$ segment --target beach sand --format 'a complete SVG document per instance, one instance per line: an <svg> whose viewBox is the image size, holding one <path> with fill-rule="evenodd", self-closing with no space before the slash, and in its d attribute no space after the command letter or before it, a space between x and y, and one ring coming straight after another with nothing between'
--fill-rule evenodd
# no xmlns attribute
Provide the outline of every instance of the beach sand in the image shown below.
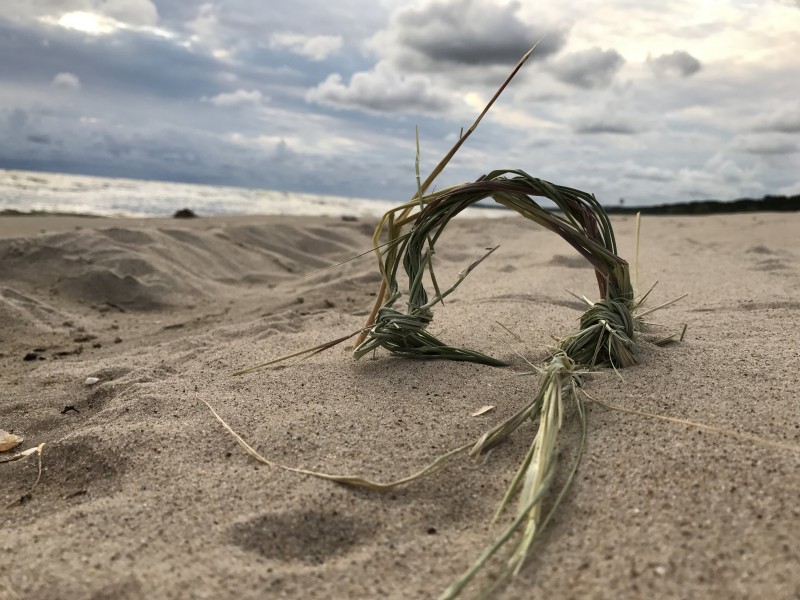
<svg viewBox="0 0 800 600"><path fill-rule="evenodd" d="M442 286L490 246L501 245L435 313L432 331L451 344L474 348L513 362L503 369L464 363L401 360L383 353L355 362L346 346L236 378L232 371L350 333L364 322L380 282L373 256L318 271L369 248L374 222L318 218L95 219L62 217L5 217L0 219L0 428L26 437L18 451L44 444L41 480L24 502L18 502L37 478L37 456L0 465L0 599L433 598L443 591L513 517L513 508L493 525L491 516L534 434L524 426L485 459L459 458L434 476L387 494L366 492L259 464L243 451L199 399L207 400L247 441L270 459L293 466L391 480L414 472L447 450L475 439L536 392L537 378L517 375L528 368L519 355L541 362L553 338L575 329L582 307L565 289L596 298L594 273L564 241L520 218L456 220L437 245L437 276ZM620 373L597 373L585 386L591 396L621 407L696 421L786 444L783 448L587 404L589 429L585 459L565 500L522 571L497 598L800 599L800 328L800 213L752 215L644 218L639 266L642 291L658 279L651 306L688 293L687 299L651 316L663 326L641 337L641 364ZM633 258L635 219L614 218L621 255ZM568 418L559 437L564 469L579 440L577 422ZM688 323L685 342L661 348L651 341L679 330ZM469 415L484 404L497 409L477 418Z"/></svg>

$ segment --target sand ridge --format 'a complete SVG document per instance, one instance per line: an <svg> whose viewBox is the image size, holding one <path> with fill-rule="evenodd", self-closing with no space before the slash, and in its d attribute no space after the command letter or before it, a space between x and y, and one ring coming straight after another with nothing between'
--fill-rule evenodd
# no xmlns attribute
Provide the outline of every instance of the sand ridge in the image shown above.
<svg viewBox="0 0 800 600"><path fill-rule="evenodd" d="M488 522L532 435L523 428L484 461L459 460L436 476L389 494L367 493L258 465L242 452L196 398L205 399L258 450L275 460L307 468L359 474L387 480L410 473L445 451L475 438L534 391L535 380L515 374L526 367L515 352L540 361L551 338L574 328L581 307L564 289L594 295L594 275L564 242L518 218L455 221L437 246L437 277L446 282L490 245L502 245L435 314L434 329L443 339L509 359L514 368L401 360L384 355L354 363L345 347L243 377L230 377L233 370L339 336L360 327L380 281L371 257L320 270L368 248L373 223L324 218L94 219L45 218L31 223L0 218L1 428L26 436L24 448L45 442L43 478L29 500L0 511L0 598L428 598L437 596L500 530ZM501 597L684 598L796 598L800 591L798 565L800 454L589 406L588 452L568 499L520 575ZM662 301L689 292L689 299L653 317L670 332L689 323L686 342L663 349L642 341L642 364L624 372L624 382L609 373L592 377L591 394L621 406L699 421L800 445L800 415L795 374L800 371L798 215L756 215L645 219L640 271L644 283L661 280L653 296ZM36 480L36 460L0 465L0 504L12 502ZM614 218L622 253L631 256L634 219ZM569 421L562 434L564 464L577 441L578 427ZM487 403L496 411L473 419L469 414ZM495 321L514 331L523 341L510 337Z"/></svg>

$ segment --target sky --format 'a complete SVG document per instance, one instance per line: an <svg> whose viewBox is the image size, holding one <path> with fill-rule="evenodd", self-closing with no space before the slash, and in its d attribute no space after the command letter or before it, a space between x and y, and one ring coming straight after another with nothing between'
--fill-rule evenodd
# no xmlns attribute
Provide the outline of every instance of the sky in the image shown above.
<svg viewBox="0 0 800 600"><path fill-rule="evenodd" d="M800 0L725 1L645 0L222 0L1 0L0 13L0 168L35 170L227 185L396 200L409 199L415 191L415 130L418 126L423 179L468 127L522 55L538 41L535 52L437 182L438 187L473 180L494 169L520 169L548 181L594 193L602 203L635 205L800 193Z"/></svg>

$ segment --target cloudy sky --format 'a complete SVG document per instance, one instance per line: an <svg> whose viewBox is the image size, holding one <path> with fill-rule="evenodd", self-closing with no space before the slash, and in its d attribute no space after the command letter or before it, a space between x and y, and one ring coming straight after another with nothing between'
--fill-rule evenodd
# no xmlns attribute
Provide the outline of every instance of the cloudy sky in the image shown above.
<svg viewBox="0 0 800 600"><path fill-rule="evenodd" d="M643 204L713 198L759 197L768 193L800 194L800 0L557 0L218 0L2 0L0 11L0 167L221 184L404 200L414 192L415 125L420 127L423 177L471 122L523 53L544 35L534 55L441 178L439 186L472 179L495 168L518 168L553 182L594 192L603 203Z"/></svg>

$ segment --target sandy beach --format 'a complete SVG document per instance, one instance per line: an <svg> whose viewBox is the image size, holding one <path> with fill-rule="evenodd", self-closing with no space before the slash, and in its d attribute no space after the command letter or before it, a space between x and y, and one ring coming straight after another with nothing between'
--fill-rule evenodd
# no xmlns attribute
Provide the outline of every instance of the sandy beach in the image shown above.
<svg viewBox="0 0 800 600"><path fill-rule="evenodd" d="M383 353L355 362L346 346L236 378L233 371L350 333L364 323L380 281L373 256L321 270L368 249L375 221L265 216L181 220L60 217L1 217L0 227L0 429L26 437L18 451L44 444L41 480L28 496L39 470L36 455L0 466L0 599L92 599L437 598L513 517L513 508L493 525L490 519L535 432L524 426L485 459L459 458L434 476L387 494L366 492L261 465L246 454L200 401L205 400L264 456L290 466L390 480L412 473L448 450L475 439L536 391L537 379L518 374L546 358L548 344L575 328L583 306L565 290L596 297L594 272L564 241L518 217L455 220L437 245L437 277L444 283L493 245L501 245L435 313L432 331L454 345L474 348L509 361L510 369L451 362L402 360ZM661 326L640 337L641 363L617 376L611 371L594 375L585 387L592 396L616 406L698 422L760 437L765 444L588 404L589 430L585 458L566 500L520 574L497 597L507 598L799 599L800 595L800 328L800 213L644 218L638 271L641 291L660 281L650 297L652 306L688 293L684 300L652 316ZM613 218L622 257L633 258L635 219ZM565 465L579 439L578 423L568 420L559 437ZM660 348L651 341L680 330L688 324L684 342ZM463 596L470 599L499 568L499 560ZM469 416L485 404L496 409L478 417Z"/></svg>

